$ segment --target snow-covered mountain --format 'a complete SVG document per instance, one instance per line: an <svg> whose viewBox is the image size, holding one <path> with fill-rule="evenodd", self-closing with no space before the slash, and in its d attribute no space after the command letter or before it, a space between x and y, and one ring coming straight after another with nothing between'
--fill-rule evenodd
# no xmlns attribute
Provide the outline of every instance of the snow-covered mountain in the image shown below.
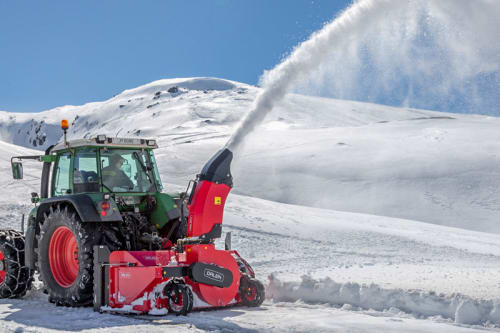
<svg viewBox="0 0 500 333"><path fill-rule="evenodd" d="M201 78L179 79L161 80L133 89L127 90L107 101L90 103L80 106L64 106L38 113L14 113L0 112L0 138L5 141L31 148L44 149L59 140L62 134L59 128L59 121L64 118L70 120L69 138L87 137L97 133L102 133L114 136L161 136L180 133L190 128L209 127L213 124L231 124L238 120L245 111L245 107L255 96L256 89L246 85L221 79ZM252 92L248 95L250 88Z"/></svg>
<svg viewBox="0 0 500 333"><path fill-rule="evenodd" d="M270 114L257 132L247 138L244 146L236 154L232 172L235 178L235 192L280 202L409 219L488 232L500 232L500 170L500 133L497 129L500 119L492 117L443 113L313 97L291 94ZM236 82L213 78L190 78L161 80L125 91L104 102L94 102L79 106L65 106L39 113L27 114L0 112L0 140L35 149L44 149L62 138L58 123L63 117L70 120L69 138L75 138L103 134L128 137L141 136L158 138L161 148L156 152L162 161L160 168L166 182L183 186L197 173L208 158L224 145L243 116L251 107L259 88Z"/></svg>

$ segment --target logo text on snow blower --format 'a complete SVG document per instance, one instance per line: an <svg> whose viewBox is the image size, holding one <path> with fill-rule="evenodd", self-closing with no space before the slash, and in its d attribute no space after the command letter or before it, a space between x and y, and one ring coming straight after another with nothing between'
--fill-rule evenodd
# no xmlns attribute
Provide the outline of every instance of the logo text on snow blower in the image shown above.
<svg viewBox="0 0 500 333"><path fill-rule="evenodd" d="M224 276L222 273L206 268L204 270L204 276L209 279L219 282L223 282L224 280Z"/></svg>

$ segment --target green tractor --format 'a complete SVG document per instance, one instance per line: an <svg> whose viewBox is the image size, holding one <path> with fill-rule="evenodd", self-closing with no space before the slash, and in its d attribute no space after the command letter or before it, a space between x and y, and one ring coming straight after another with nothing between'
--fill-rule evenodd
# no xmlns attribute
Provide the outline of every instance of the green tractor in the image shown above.
<svg viewBox="0 0 500 333"><path fill-rule="evenodd" d="M157 146L156 140L115 138L99 135L95 138L66 141L67 122L63 120L64 141L47 149L42 156L18 156L11 159L14 180L23 178L22 160L32 159L43 162L40 195L32 192L32 202L36 205L29 214L25 234L12 230L0 230L0 298L22 297L30 288L34 275L37 271L51 302L66 306L87 306L93 303L93 248L97 245L107 246L110 250L149 251L167 248L186 235L185 201L182 195L169 195L162 192L162 185L153 151Z"/></svg>

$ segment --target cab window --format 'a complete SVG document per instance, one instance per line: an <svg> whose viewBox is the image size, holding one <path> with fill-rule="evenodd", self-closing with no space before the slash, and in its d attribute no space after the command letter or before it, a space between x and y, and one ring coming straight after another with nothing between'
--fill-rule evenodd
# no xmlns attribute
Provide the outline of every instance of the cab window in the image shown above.
<svg viewBox="0 0 500 333"><path fill-rule="evenodd" d="M55 171L54 182L54 189L53 194L56 196L70 194L70 169L71 155L68 151L68 153L64 153L60 155L58 160L57 167Z"/></svg>
<svg viewBox="0 0 500 333"><path fill-rule="evenodd" d="M97 148L84 148L78 150L75 155L73 170L73 174L74 190L75 193L90 192L99 192L99 182L97 170Z"/></svg>
<svg viewBox="0 0 500 333"><path fill-rule="evenodd" d="M145 153L141 150L123 149L106 148L101 150L100 156L102 183L105 189L110 192L145 192L156 191L153 180L152 169Z"/></svg>

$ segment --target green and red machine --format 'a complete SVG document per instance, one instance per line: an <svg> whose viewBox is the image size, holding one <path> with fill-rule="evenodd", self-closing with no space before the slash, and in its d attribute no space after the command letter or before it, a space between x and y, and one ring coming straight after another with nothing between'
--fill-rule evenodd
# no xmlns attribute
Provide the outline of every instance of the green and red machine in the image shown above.
<svg viewBox="0 0 500 333"><path fill-rule="evenodd" d="M230 168L233 153L227 149L220 150L206 163L201 172L189 185L186 192L173 195L162 193L162 186L153 150L158 147L155 140L142 139L110 138L102 135L89 139L66 141L67 122L63 120L64 141L47 149L43 156L18 156L11 159L14 179L22 179L22 160L33 159L43 162L40 195L32 192L32 201L37 206L30 212L25 234L12 230L0 230L0 298L21 297L30 289L34 273L38 272L51 302L67 306L84 306L93 305L95 310L159 315L167 313L186 314L194 309L235 305L260 306L265 297L263 285L257 280L251 267L236 251L230 249L230 235L226 239L225 250L216 249L214 241L222 236L222 222L225 203L233 184Z"/></svg>

